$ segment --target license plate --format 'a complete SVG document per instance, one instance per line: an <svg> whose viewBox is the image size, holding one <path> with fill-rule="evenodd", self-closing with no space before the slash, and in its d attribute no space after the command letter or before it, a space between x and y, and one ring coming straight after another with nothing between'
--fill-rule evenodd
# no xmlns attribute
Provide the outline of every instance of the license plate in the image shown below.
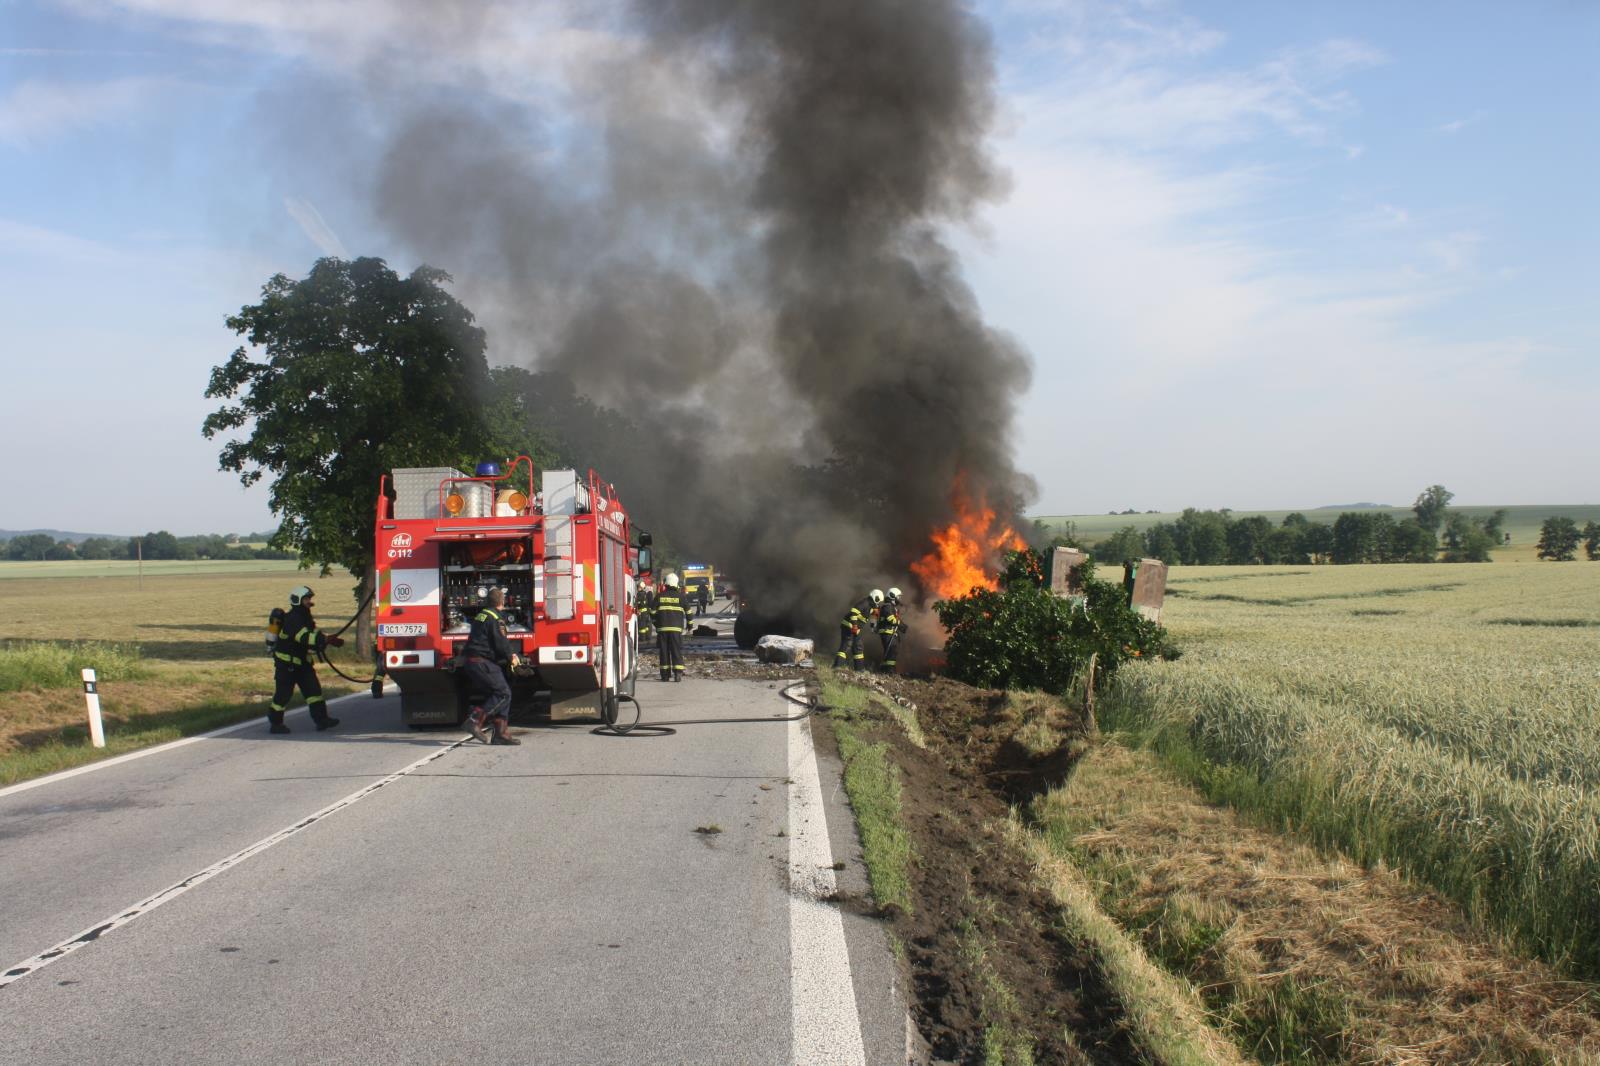
<svg viewBox="0 0 1600 1066"><path fill-rule="evenodd" d="M397 623L385 624L379 623L378 630L378 636L422 636L427 634L427 627L425 623Z"/></svg>

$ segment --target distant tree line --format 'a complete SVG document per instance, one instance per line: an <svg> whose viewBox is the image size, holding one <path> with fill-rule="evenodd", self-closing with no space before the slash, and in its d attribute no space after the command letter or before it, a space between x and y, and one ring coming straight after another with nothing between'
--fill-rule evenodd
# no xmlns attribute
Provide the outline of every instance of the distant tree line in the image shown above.
<svg viewBox="0 0 1600 1066"><path fill-rule="evenodd" d="M0 543L0 558L9 561L98 560L129 560L139 558L154 560L252 560L261 559L284 560L298 558L294 552L272 547L253 547L235 534L208 534L179 537L165 530L128 538L89 537L80 542L56 539L47 534L24 534Z"/></svg>
<svg viewBox="0 0 1600 1066"><path fill-rule="evenodd" d="M1481 519L1448 508L1454 493L1437 484L1421 492L1413 506L1413 516L1397 520L1387 511L1349 511L1341 513L1331 524L1313 521L1300 511L1287 515L1278 526L1263 516L1235 517L1230 509L1208 510L1186 509L1176 521L1157 523L1142 532L1130 525L1087 548L1101 562L1156 557L1169 564L1210 565L1430 562L1489 562L1491 549L1503 542L1507 511L1502 508ZM1073 540L1070 530L1063 539Z"/></svg>
<svg viewBox="0 0 1600 1066"><path fill-rule="evenodd" d="M1575 521L1567 517L1552 517L1546 519L1542 525L1537 550L1539 558L1554 561L1573 561L1581 541L1587 558L1592 561L1600 560L1600 523L1590 521L1580 530Z"/></svg>

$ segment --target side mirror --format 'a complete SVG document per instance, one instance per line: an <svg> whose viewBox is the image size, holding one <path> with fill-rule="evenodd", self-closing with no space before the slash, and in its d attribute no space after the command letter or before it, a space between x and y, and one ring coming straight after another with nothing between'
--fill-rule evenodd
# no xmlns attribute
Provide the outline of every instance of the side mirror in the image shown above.
<svg viewBox="0 0 1600 1066"><path fill-rule="evenodd" d="M637 537L638 546L642 548L650 547L653 543L652 535L649 532L640 530Z"/></svg>
<svg viewBox="0 0 1600 1066"><path fill-rule="evenodd" d="M641 546L638 553L637 571L642 574L651 572L653 569L652 554L651 549L647 546Z"/></svg>

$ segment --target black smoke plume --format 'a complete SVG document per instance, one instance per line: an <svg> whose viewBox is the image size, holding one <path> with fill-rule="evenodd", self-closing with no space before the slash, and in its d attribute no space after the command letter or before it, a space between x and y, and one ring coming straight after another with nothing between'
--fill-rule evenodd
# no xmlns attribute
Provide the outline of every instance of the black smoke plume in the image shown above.
<svg viewBox="0 0 1600 1066"><path fill-rule="evenodd" d="M945 235L1004 188L984 144L995 110L992 50L986 28L957 0L638 0L605 29L605 45L567 65L561 103L484 105L438 98L411 110L385 147L374 185L380 221L419 258L453 271L488 329L496 358L563 374L581 394L646 426L649 445L606 457L604 470L637 516L737 577L752 599L824 622L870 586L916 589L908 564L929 549L928 532L949 522L955 480L1014 517L1033 491L1012 460L1015 404L1029 381L1028 359L1013 341L987 326Z"/></svg>

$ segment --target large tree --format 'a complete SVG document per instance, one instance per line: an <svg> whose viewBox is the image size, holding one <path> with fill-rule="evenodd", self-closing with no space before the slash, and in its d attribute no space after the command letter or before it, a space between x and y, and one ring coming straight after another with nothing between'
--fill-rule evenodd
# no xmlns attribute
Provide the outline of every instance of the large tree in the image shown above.
<svg viewBox="0 0 1600 1066"><path fill-rule="evenodd" d="M1425 489L1416 499L1413 508L1418 525L1431 533L1437 534L1444 520L1448 506L1455 495L1441 485L1436 484Z"/></svg>
<svg viewBox="0 0 1600 1066"><path fill-rule="evenodd" d="M425 265L403 279L380 258L321 259L301 281L275 274L262 289L262 299L225 321L248 341L212 372L206 396L232 401L204 419L203 432L207 439L237 431L248 434L223 445L219 464L248 486L271 474L269 504L281 523L271 543L299 551L303 566L320 565L324 577L338 564L358 577L357 600L364 603L371 589L374 510L380 475L396 467L462 464L485 456L491 440L481 415L488 375L484 334L470 312L444 288L451 276ZM357 636L363 650L371 648L370 613L362 611Z"/></svg>
<svg viewBox="0 0 1600 1066"><path fill-rule="evenodd" d="M1576 557L1576 552L1582 536L1578 527L1573 519L1566 517L1550 517L1543 522L1537 546L1537 556L1542 559L1557 561L1573 561Z"/></svg>

